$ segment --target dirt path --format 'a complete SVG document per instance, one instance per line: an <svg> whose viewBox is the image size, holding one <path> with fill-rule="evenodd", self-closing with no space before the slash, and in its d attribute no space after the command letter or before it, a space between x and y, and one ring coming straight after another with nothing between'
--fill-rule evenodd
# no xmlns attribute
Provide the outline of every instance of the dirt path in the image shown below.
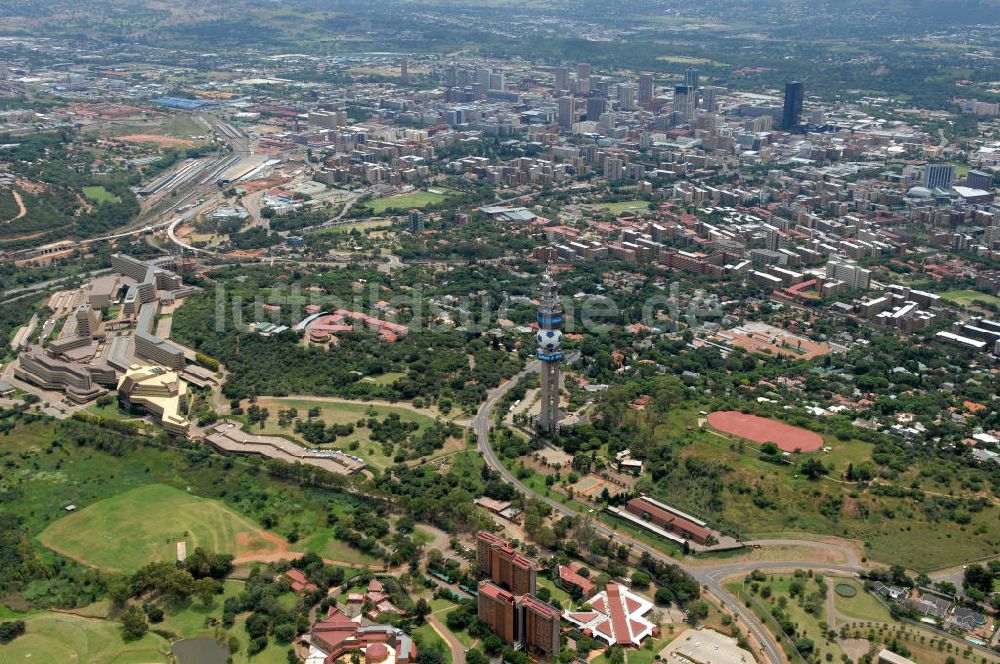
<svg viewBox="0 0 1000 664"><path fill-rule="evenodd" d="M835 585L832 578L826 577L825 581L827 586L826 601L826 621L829 626L829 630L836 631L838 622L838 616L835 605Z"/></svg>
<svg viewBox="0 0 1000 664"><path fill-rule="evenodd" d="M452 664L465 664L465 647L449 629L434 615L431 614L426 617L427 621L438 635L447 643L452 653Z"/></svg>
<svg viewBox="0 0 1000 664"><path fill-rule="evenodd" d="M359 405L364 406L368 405L404 409L434 419L440 415L436 412L415 407L411 403L404 401L393 402L379 399L361 400L354 400L337 397L331 397L296 395L289 395L284 397L268 396L261 396L257 397L258 404L265 400L277 401L288 400L307 401L321 403ZM441 416L445 420L449 419Z"/></svg>
<svg viewBox="0 0 1000 664"><path fill-rule="evenodd" d="M198 144L192 140L173 137L156 134L143 134L133 134L118 136L116 140L127 142L154 143L164 147L193 147Z"/></svg>
<svg viewBox="0 0 1000 664"><path fill-rule="evenodd" d="M255 554L246 554L234 558L233 563L235 565L258 562L263 563L271 563L301 557L304 553L288 550L280 552ZM323 558L324 563L337 566L355 569L361 569L370 570L374 572L383 572L387 571L384 566L349 562Z"/></svg>
<svg viewBox="0 0 1000 664"><path fill-rule="evenodd" d="M4 222L5 223L10 223L24 217L27 213L27 209L19 192L12 189L11 192L14 199L18 206L19 210L18 214L14 217Z"/></svg>
<svg viewBox="0 0 1000 664"><path fill-rule="evenodd" d="M82 195L78 193L76 197L81 206L86 210L88 214L93 213L93 206L88 202L86 200Z"/></svg>

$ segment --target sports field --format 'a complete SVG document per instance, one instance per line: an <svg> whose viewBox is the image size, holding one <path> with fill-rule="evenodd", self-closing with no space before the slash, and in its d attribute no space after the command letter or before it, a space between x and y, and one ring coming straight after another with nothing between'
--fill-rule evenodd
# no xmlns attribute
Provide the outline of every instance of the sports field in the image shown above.
<svg viewBox="0 0 1000 664"><path fill-rule="evenodd" d="M6 645L0 646L0 664L65 664L69 663L106 664L147 664L171 661L166 653L168 645L164 638L149 632L141 639L127 643L123 642L120 635L120 628L117 622L46 612L26 620L27 628L26 634Z"/></svg>
<svg viewBox="0 0 1000 664"><path fill-rule="evenodd" d="M90 202L99 203L109 202L114 203L119 201L119 197L110 192L103 186L85 186L83 189L83 194Z"/></svg>
<svg viewBox="0 0 1000 664"><path fill-rule="evenodd" d="M405 210L412 208L421 208L433 204L439 203L445 200L450 190L441 190L445 193L434 193L422 190L396 196L376 199L366 204L376 214L380 214L391 208L395 208Z"/></svg>
<svg viewBox="0 0 1000 664"><path fill-rule="evenodd" d="M759 443L771 442L777 444L780 449L787 452L799 451L804 452L812 452L820 449L823 445L823 439L816 433L775 420L737 411L717 411L708 415L708 423L715 429Z"/></svg>
<svg viewBox="0 0 1000 664"><path fill-rule="evenodd" d="M647 201L641 200L633 200L629 201L624 201L600 204L599 207L603 208L614 214L637 213L649 210Z"/></svg>
<svg viewBox="0 0 1000 664"><path fill-rule="evenodd" d="M109 570L132 571L151 561L172 560L176 559L176 541L186 540L188 552L199 546L215 552L224 552L236 555L276 553L285 549L283 541L216 501L197 497L167 485L154 484L134 489L85 507L52 523L38 537L48 547L91 566Z"/></svg>
<svg viewBox="0 0 1000 664"><path fill-rule="evenodd" d="M938 294L943 298L951 302L964 306L970 306L976 304L988 304L1000 306L1000 297L970 289L958 289L939 293Z"/></svg>

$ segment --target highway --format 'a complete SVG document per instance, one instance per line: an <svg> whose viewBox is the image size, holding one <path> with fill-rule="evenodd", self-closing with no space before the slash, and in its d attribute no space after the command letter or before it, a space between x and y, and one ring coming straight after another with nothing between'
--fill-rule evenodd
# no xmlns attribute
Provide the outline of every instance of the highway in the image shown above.
<svg viewBox="0 0 1000 664"><path fill-rule="evenodd" d="M846 556L847 564L819 564L809 561L740 562L701 566L686 565L630 536L615 530L597 519L587 519L596 532L629 545L636 551L649 554L653 558L668 564L676 564L690 574L711 594L730 610L744 626L754 640L760 643L760 652L770 664L783 664L786 659L775 638L742 603L723 589L721 581L724 577L748 573L755 569L808 568L856 574L860 569L856 554L847 548L821 542L790 540L761 541L762 544L770 543L823 548ZM487 464L522 494L543 502L562 515L584 519L585 515L564 504L536 493L521 481L502 464L490 445L489 430L492 425L491 414L498 401L525 375L538 370L540 363L536 360L531 362L520 372L490 392L471 423L477 437L479 450Z"/></svg>

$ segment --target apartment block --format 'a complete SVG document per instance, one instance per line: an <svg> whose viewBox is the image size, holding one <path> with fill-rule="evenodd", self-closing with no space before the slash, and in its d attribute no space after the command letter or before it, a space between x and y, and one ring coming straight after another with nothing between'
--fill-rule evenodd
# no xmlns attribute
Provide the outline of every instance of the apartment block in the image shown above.
<svg viewBox="0 0 1000 664"><path fill-rule="evenodd" d="M518 595L535 594L537 566L531 561L514 551L507 541L485 531L477 533L477 561L481 574L487 576L497 585Z"/></svg>

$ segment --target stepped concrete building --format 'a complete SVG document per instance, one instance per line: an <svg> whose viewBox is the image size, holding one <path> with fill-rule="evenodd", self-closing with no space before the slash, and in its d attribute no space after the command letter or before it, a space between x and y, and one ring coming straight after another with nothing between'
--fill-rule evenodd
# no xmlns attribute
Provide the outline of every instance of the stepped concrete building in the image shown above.
<svg viewBox="0 0 1000 664"><path fill-rule="evenodd" d="M47 390L63 391L69 399L76 403L86 403L104 394L108 391L99 385L87 366L64 361L48 354L39 346L34 346L19 356L17 365L14 370L15 377Z"/></svg>
<svg viewBox="0 0 1000 664"><path fill-rule="evenodd" d="M118 387L120 405L126 410L140 409L158 417L163 428L171 434L186 436L190 425L186 417L181 414L181 404L187 393L187 386L180 378L178 373L158 366L131 365L121 380Z"/></svg>

